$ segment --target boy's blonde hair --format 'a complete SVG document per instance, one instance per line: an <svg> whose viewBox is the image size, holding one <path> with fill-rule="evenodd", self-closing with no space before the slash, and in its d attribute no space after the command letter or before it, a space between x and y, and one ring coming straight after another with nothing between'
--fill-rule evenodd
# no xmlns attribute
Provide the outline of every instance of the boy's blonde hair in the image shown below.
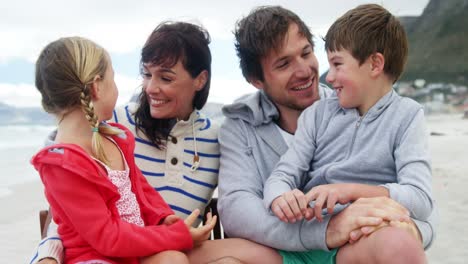
<svg viewBox="0 0 468 264"><path fill-rule="evenodd" d="M378 52L382 54L385 59L384 72L391 78L393 82L397 81L403 71L407 59L408 51L408 46L407 37L404 29L397 18L384 8L376 4L361 5L347 12L332 24L325 37L325 49L332 52L344 49L348 50L352 55L361 64L374 53Z"/></svg>
<svg viewBox="0 0 468 264"><path fill-rule="evenodd" d="M36 63L35 80L35 84L42 97L42 106L46 112L54 114L60 114L64 115L68 112L78 107L82 109L93 130L98 130L93 134L92 141L92 150L95 157L106 164L108 164L108 160L102 148L102 138L101 133L108 135L114 135L122 132L100 123L97 115L95 114L93 104L91 100L91 86L96 75L104 79L106 70L109 65L108 55L104 49L90 40L79 37L69 37L59 39L49 44L42 50Z"/></svg>

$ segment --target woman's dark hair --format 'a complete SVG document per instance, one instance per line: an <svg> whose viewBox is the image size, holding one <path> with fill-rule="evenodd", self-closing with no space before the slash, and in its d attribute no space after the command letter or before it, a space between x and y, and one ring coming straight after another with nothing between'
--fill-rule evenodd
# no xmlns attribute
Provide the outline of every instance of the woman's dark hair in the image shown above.
<svg viewBox="0 0 468 264"><path fill-rule="evenodd" d="M157 26L147 40L141 52L140 69L142 73L144 64L163 65L166 67L173 67L180 60L183 66L193 78L197 77L205 69L208 73L208 77L205 85L201 90L196 92L192 102L194 108L200 109L205 105L209 93L211 74L211 53L208 45L210 41L209 33L203 27L189 23L183 22L163 22ZM165 119L157 119L152 117L150 113L150 108L144 88L139 97L139 106L135 113L136 132L142 131L148 139L160 149L163 147L162 140L166 140L176 120L175 118Z"/></svg>

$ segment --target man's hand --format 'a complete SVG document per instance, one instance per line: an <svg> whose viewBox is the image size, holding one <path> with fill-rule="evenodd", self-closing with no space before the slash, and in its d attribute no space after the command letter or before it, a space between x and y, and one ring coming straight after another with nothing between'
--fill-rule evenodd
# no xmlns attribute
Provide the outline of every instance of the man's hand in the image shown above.
<svg viewBox="0 0 468 264"><path fill-rule="evenodd" d="M358 229L354 230L350 233L350 238L349 243L353 244L354 243L358 241L362 236L368 236L383 227L387 226L391 226L400 228L406 231L412 235L415 238L422 243L422 237L416 225L413 221L408 222L398 221L385 221L380 224L381 225L375 226L365 226Z"/></svg>
<svg viewBox="0 0 468 264"><path fill-rule="evenodd" d="M386 197L377 197L373 198L360 198L346 208L338 214L331 218L327 229L326 238L327 246L330 248L336 248L342 246L350 240L350 233L355 230L368 226L379 226L385 221L398 221L409 222L410 220L408 210L398 203L391 199Z"/></svg>
<svg viewBox="0 0 468 264"><path fill-rule="evenodd" d="M195 221L200 213L200 209L195 209L184 221L191 235L194 242L194 245L197 246L208 239L210 235L211 230L213 229L215 225L217 220L217 216L212 216L211 212L207 213L207 219L205 225L200 226L196 228L192 227L192 225Z"/></svg>
<svg viewBox="0 0 468 264"><path fill-rule="evenodd" d="M353 187L353 184L329 184L319 185L313 188L306 194L307 203L308 205L311 201L315 201L314 210L314 214L317 218L318 221L323 221L322 213L322 209L326 207L328 214L332 214L336 203L345 204L353 201L352 191Z"/></svg>
<svg viewBox="0 0 468 264"><path fill-rule="evenodd" d="M58 263L55 259L47 257L42 259L37 263L40 264L58 264Z"/></svg>
<svg viewBox="0 0 468 264"><path fill-rule="evenodd" d="M380 229L381 228L389 225L389 222L387 221L383 221L382 223L377 226L365 226L352 231L350 234L350 238L348 242L351 244L355 243L356 242L361 238L364 236L367 236Z"/></svg>
<svg viewBox="0 0 468 264"><path fill-rule="evenodd" d="M423 243L421 234L415 223L412 221L408 222L396 221L391 221L390 224L390 226L392 226L404 229L417 239L417 240L421 242L421 244Z"/></svg>
<svg viewBox="0 0 468 264"><path fill-rule="evenodd" d="M303 192L297 189L293 190L285 193L278 197L272 202L271 207L272 212L282 221L287 223L289 222L294 223L303 219L304 215L307 219L311 219L310 210L307 210L307 202L306 197Z"/></svg>

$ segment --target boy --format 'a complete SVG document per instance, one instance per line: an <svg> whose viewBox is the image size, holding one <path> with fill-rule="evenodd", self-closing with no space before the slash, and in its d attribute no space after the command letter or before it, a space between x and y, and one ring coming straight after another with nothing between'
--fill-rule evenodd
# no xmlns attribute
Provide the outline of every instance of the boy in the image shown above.
<svg viewBox="0 0 468 264"><path fill-rule="evenodd" d="M397 80L403 71L408 49L406 36L403 28L396 18L380 6L372 4L359 6L347 12L332 25L325 38L325 45L330 65L327 80L333 87L337 95L315 103L304 111L299 119L294 139L288 150L282 157L266 183L264 191L264 202L282 221L294 222L303 218L310 219L315 216L320 222L322 208L326 206L331 214L336 203L346 204L359 198L384 196L389 197L406 207L414 219L426 220L432 212L431 185L431 173L425 128L423 110L421 106L410 99L400 97L392 88L392 84ZM379 227L369 226L361 229L363 233L370 233ZM315 207L312 209L306 204L315 199ZM390 222L391 226L401 226L395 222ZM296 188L309 192L305 195ZM307 177L302 176L308 171Z"/></svg>

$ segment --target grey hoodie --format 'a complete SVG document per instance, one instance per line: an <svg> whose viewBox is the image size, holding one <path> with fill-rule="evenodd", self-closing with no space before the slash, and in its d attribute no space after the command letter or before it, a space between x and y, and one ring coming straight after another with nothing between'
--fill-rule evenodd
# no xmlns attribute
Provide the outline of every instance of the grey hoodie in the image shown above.
<svg viewBox="0 0 468 264"><path fill-rule="evenodd" d="M432 181L428 143L428 135L426 130L423 109L419 104L408 98L400 97L393 89L380 99L364 116L360 117L357 109L342 109L336 96L319 101L305 110L300 116L294 139L289 149L281 158L278 164L265 184L264 199L266 207L270 208L272 201L283 193L296 188L306 191L317 185L332 183L343 183L347 182L376 185L381 185L387 188L392 199L400 203L410 211L412 217L421 220L427 220L432 211Z"/></svg>
<svg viewBox="0 0 468 264"><path fill-rule="evenodd" d="M328 250L325 234L331 216L325 216L323 222L313 221L299 221L295 223L283 223L263 206L263 189L265 183L281 157L288 148L275 123L279 116L277 109L262 91L239 98L234 104L223 107L223 112L226 118L219 132L219 137L221 156L219 178L219 197L218 206L221 221L225 231L229 236L245 238L274 248L293 251L303 251L311 249L319 249ZM422 235L425 246L429 245L433 236L432 225L427 222L415 220ZM320 86L320 98L326 97L332 92L327 88Z"/></svg>

